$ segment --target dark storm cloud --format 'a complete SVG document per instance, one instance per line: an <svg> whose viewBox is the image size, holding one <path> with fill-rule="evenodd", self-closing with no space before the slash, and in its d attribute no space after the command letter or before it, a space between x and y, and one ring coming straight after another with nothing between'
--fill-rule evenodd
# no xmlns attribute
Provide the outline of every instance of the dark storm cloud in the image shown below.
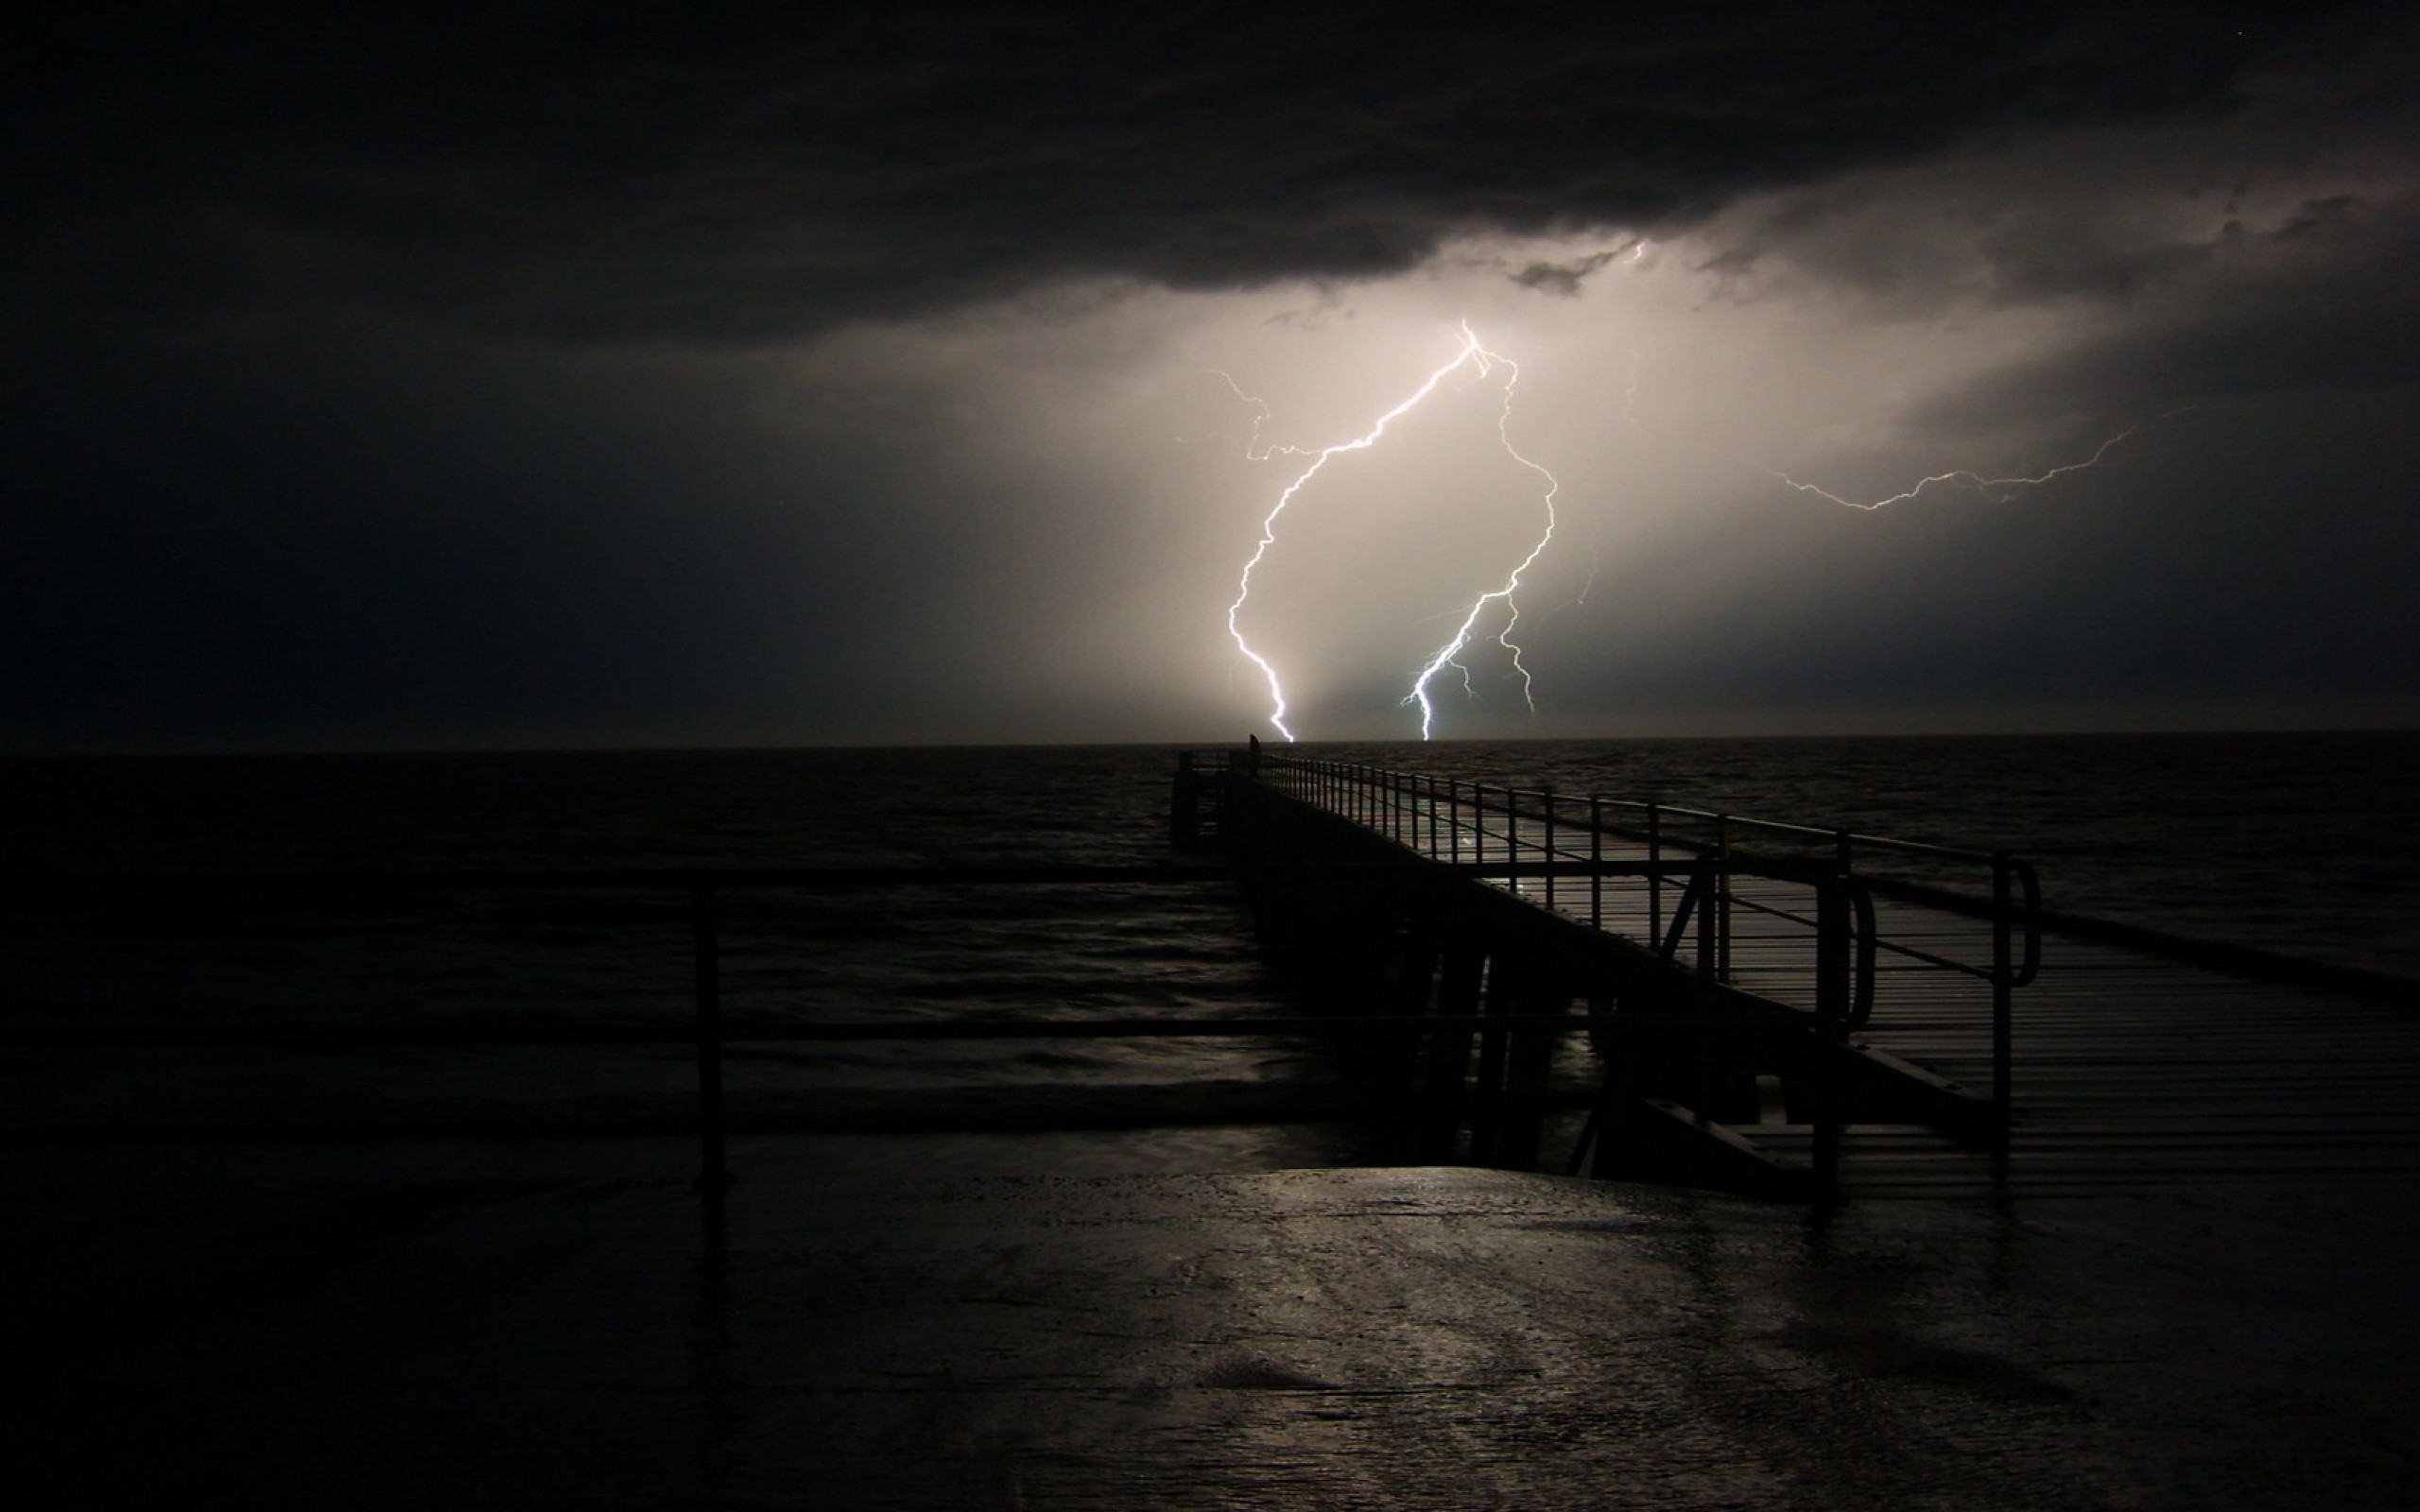
<svg viewBox="0 0 2420 1512"><path fill-rule="evenodd" d="M1532 262L1511 277L1519 286L1565 298L1577 298L1585 280L1601 269L1621 253L1618 249L1599 251L1567 263Z"/></svg>
<svg viewBox="0 0 2420 1512"><path fill-rule="evenodd" d="M0 744L55 746L1153 737L1236 716L1221 635L1231 521L1262 480L1233 475L1143 521L1133 504L1183 470L1147 438L1245 426L1227 391L1115 404L1226 361L1239 330L1322 334L1263 353L1306 396L1390 391L1407 328L1469 312L1416 307L1424 283L1570 348L1523 422L1564 421L1563 450L1636 438L1602 422L1615 387L1684 416L1670 454L1755 489L1773 395L1841 398L1810 429L1861 444L1899 424L1917 476L1975 437L2091 446L2117 424L2197 404L2208 428L2147 431L2101 492L1964 514L1789 515L1805 499L1675 477L1618 494L1680 557L1618 556L1558 671L1586 723L1629 707L1613 663L1638 647L1747 709L1795 686L1879 701L2007 682L2010 666L2167 665L2176 687L2320 644L2395 696L2412 635L2385 470L2420 347L2411 21L2386 6L2078 4L1573 7L1411 21L1409 7L497 5L475 9L199 4L56 8L0 38L1 246L9 361L0 375ZM2346 457L2288 524L2272 502L2305 484L2237 407L2303 395ZM1600 510L1646 445L1573 482ZM1152 295L1277 285L1272 304ZM2236 449L2192 472L2187 437ZM1658 387L1703 354L1696 397ZM2007 566L1979 595L1957 563Z"/></svg>
<svg viewBox="0 0 2420 1512"><path fill-rule="evenodd" d="M1415 21L1402 8L860 6L837 9L504 5L448 14L325 6L165 6L74 12L14 50L9 283L19 318L66 311L135 322L234 320L289 305L376 307L467 327L575 337L770 342L853 318L913 312L1071 275L1121 275L1184 287L1374 274L1409 267L1459 232L1657 226L1766 190L2024 129L2225 111L2246 68L2328 36L2326 7L2042 5L1666 6Z"/></svg>
<svg viewBox="0 0 2420 1512"><path fill-rule="evenodd" d="M2143 419L2180 404L2283 393L2370 393L2420 383L2420 198L2340 196L2301 205L2279 228L2256 235L2233 223L2213 241L2136 249L2128 277L2109 276L2129 299L2127 321L2081 348L2000 369L1980 381L1945 391L1920 413L1937 421L2049 406Z"/></svg>

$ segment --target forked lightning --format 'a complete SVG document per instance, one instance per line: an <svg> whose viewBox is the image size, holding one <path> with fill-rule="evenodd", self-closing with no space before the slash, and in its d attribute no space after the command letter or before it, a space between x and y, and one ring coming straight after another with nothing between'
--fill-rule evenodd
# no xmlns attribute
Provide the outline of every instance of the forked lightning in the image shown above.
<svg viewBox="0 0 2420 1512"><path fill-rule="evenodd" d="M1545 518L1542 533L1501 585L1475 598L1451 638L1417 672L1403 703L1420 708L1422 739L1430 738L1435 719L1429 685L1449 665L1469 674L1458 659L1478 633L1481 619L1500 606L1506 619L1494 639L1507 649L1534 712L1531 676L1512 635L1520 616L1515 599L1523 576L1548 547L1555 528L1554 500L1559 487L1552 474L1514 448L1509 432L1518 364L1487 349L1466 322L1460 326L1461 345L1452 357L1430 373L1408 397L1380 415L1361 436L1324 448L1262 447L1259 429L1269 417L1267 406L1236 387L1236 395L1258 410L1248 453L1254 461L1281 455L1308 457L1308 463L1283 489L1262 520L1259 540L1240 570L1236 595L1227 608L1226 627L1239 653L1259 670L1270 692L1271 727L1289 743L1297 738L1287 722L1288 706L1276 665L1252 645L1239 623L1257 570L1276 541L1280 518L1333 458L1345 454L1372 449L1393 422L1429 398L1448 378L1466 368L1484 379L1502 368L1505 377L1496 432L1506 453L1515 463L1545 480L1541 498Z"/></svg>

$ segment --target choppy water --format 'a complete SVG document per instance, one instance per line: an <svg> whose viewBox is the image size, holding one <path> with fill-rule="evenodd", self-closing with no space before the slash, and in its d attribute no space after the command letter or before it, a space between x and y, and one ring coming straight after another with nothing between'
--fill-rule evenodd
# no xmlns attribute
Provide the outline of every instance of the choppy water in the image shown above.
<svg viewBox="0 0 2420 1512"><path fill-rule="evenodd" d="M1668 740L1628 742L1451 743L1322 747L1320 753L1513 786L1668 802L1719 812L2024 856L2040 869L2047 907L2420 978L2420 732L2394 732Z"/></svg>
<svg viewBox="0 0 2420 1512"><path fill-rule="evenodd" d="M967 749L38 760L8 762L7 868L11 874L779 867L1046 860L1114 864L1162 860L1172 747ZM1500 783L1640 799L2031 856L2051 906L2420 976L2420 735L2401 734L1593 742L1318 747L1319 753ZM98 916L32 907L8 919L0 1010L21 1020L229 1023L454 1020L504 1012L674 1023L689 1005L688 920L679 895L492 890L372 900L184 897ZM769 891L733 895L724 924L726 994L734 1016L831 1018L1255 1014L1284 1010L1236 901L1221 888L1006 889L920 886L835 898ZM425 1078L435 1052L216 1055L175 1050L18 1068L50 1099L218 1096L299 1112L392 1099L581 1097L600 1106L675 1106L690 1086L685 1050L448 1052L446 1078ZM742 1091L1079 1083L1150 1095L1187 1083L1289 1084L1322 1074L1313 1050L1252 1042L1167 1040L789 1048L747 1052L735 1076Z"/></svg>

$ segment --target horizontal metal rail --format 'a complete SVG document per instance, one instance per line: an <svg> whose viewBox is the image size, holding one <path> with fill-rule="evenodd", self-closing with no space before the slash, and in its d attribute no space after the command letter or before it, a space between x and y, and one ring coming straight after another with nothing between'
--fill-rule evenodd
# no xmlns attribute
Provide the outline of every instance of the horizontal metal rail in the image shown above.
<svg viewBox="0 0 2420 1512"><path fill-rule="evenodd" d="M1824 875L1851 881L1858 951L1855 1021L1862 1025L1871 1008L1876 954L1989 983L1992 995L1991 1060L1994 1101L2004 1129L2011 1109L2013 993L2039 974L2043 917L2038 878L2030 863L2012 855L1643 800L1500 786L1261 749L1255 743L1241 765L1244 776L1358 824L1456 871L1478 875L1547 909L1611 930L1629 918L1650 943L1678 931L1678 899L1668 910L1666 881L1691 868L1670 864L1678 856L1714 871L1705 967L1718 981L1733 979L1742 920L1754 918L1812 935L1821 933L1820 919L1772 896L1772 883L1815 887ZM1969 958L1879 933L1872 902L1875 896L1986 921L1988 957ZM1894 860L1971 876L1981 891L1947 887L1893 868ZM1608 849L1643 848L1644 862L1608 857ZM1644 877L1644 899L1634 897L1624 880Z"/></svg>
<svg viewBox="0 0 2420 1512"><path fill-rule="evenodd" d="M198 1032L170 1027L15 1023L0 1028L0 1044L130 1048L159 1045L265 1046L689 1044L695 1051L702 1229L709 1250L720 1250L726 1230L725 1194L729 1186L723 1072L724 1046L738 1042L1213 1036L1273 1033L1268 1024L1311 1021L1161 1021L1021 1020L804 1024L727 1024L722 1012L718 913L722 895L744 890L841 892L922 887L1202 885L1232 884L1232 869L1198 865L1025 864L898 868L538 869L397 872L160 873L115 876L22 873L0 878L0 898L15 910L118 908L163 898L254 902L300 898L354 903L383 898L488 890L660 892L684 898L693 974L691 1022L684 1033L665 1024L466 1023L410 1025L227 1025Z"/></svg>
<svg viewBox="0 0 2420 1512"><path fill-rule="evenodd" d="M199 893L249 897L288 894L336 895L349 898L484 890L727 891L748 889L842 891L921 886L1202 885L1226 881L1235 868L1201 864L1149 865L1014 864L737 868L454 869L417 871L310 870L218 873L174 872L113 874L17 873L0 877L0 897L16 905L47 899L78 903L131 897Z"/></svg>
<svg viewBox="0 0 2420 1512"><path fill-rule="evenodd" d="M844 893L911 888L1228 886L1254 868L1206 865L1020 864L782 868L463 869L418 872L313 871L236 874L17 875L0 877L0 898L18 910L111 911L170 900L251 906L299 899L350 905L385 899L486 891L668 892L686 903L665 921L689 924L693 977L689 1022L583 1022L527 1019L424 1022L179 1025L78 1023L62 1018L29 1019L39 1005L14 1004L11 1022L0 1024L0 1045L23 1049L263 1048L288 1049L519 1046L686 1045L695 1053L702 1233L710 1249L724 1244L728 1172L723 1073L727 1048L751 1044L1140 1039L1317 1038L1463 1029L1651 1037L1704 1033L1706 1016L1654 1013L982 1019L791 1022L726 1019L722 1006L718 918L723 896L747 891ZM1381 865L1270 867L1288 873L1393 871ZM1688 864L1626 868L1635 874L1688 871Z"/></svg>
<svg viewBox="0 0 2420 1512"><path fill-rule="evenodd" d="M925 1021L891 1020L725 1023L716 1042L724 1045L761 1043L1223 1038L1312 1038L1357 1035L1373 1031L1486 1027L1601 1033L1698 1032L1707 1027L1706 1015L1631 1012L1616 1014L1455 1014L1192 1018L1013 1019ZM695 1030L664 1024L584 1024L453 1021L441 1023L394 1025L296 1024L187 1028L39 1022L0 1027L0 1044L24 1048L337 1048L614 1045L686 1045L696 1042Z"/></svg>

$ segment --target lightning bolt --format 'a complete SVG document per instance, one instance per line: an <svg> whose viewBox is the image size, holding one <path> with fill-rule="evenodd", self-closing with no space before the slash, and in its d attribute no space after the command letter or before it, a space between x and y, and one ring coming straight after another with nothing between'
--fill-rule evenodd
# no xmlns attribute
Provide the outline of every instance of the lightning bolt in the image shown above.
<svg viewBox="0 0 2420 1512"><path fill-rule="evenodd" d="M1520 368L1511 359L1477 347L1477 339L1465 323L1461 331L1476 350L1479 372L1485 376L1493 364L1502 363L1507 372L1496 429L1504 450L1516 463L1544 479L1545 527L1521 561L1508 575L1503 585L1478 596L1451 637L1420 670L1403 702L1420 709L1422 740L1431 739L1435 711L1427 691L1432 680L1449 664L1462 671L1465 691L1470 693L1469 671L1457 660L1470 643L1479 620L1493 605L1502 605L1507 618L1495 639L1506 650L1521 680L1525 703L1533 715L1536 712L1533 679L1512 636L1521 616L1516 597L1524 575L1552 543L1556 524L1555 501L1560 485L1551 472L1521 453L1511 439L1510 423Z"/></svg>
<svg viewBox="0 0 2420 1512"><path fill-rule="evenodd" d="M1942 485L1966 490L1993 503L2004 503L2014 496L2015 490L2042 486L2065 474L2098 466L2110 451L2142 429L2140 424L2129 427L2103 441L2087 458L2060 465L2031 476L1989 477L1962 469L1928 475L1898 493L1868 502L1854 501L1771 468L1758 469L1790 488L1849 508L1874 512L1893 505L1912 501L1927 488Z"/></svg>
<svg viewBox="0 0 2420 1512"><path fill-rule="evenodd" d="M1454 636L1418 674L1404 702L1421 706L1423 739L1429 737L1433 715L1427 694L1428 683L1468 645L1477 625L1492 604L1504 604L1508 621L1495 639L1506 647L1523 679L1526 699L1530 696L1531 680L1518 647L1510 638L1519 615L1512 599L1523 575L1540 557L1552 537L1555 484L1552 474L1516 451L1510 441L1509 423L1517 365L1487 349L1465 321L1460 326L1461 344L1451 358L1432 371L1409 395L1380 415L1366 431L1352 439L1317 449L1262 445L1259 431L1269 417L1268 406L1221 373L1239 400L1253 406L1257 413L1246 455L1255 461L1280 455L1308 457L1308 462L1281 491L1262 519L1259 539L1239 573L1236 594L1226 610L1226 629L1240 654L1261 672L1270 698L1270 724L1288 743L1297 739L1286 721L1288 706L1277 666L1252 645L1241 626L1241 615L1251 594L1253 577L1276 541L1280 518L1329 462L1345 454L1369 450L1384 438L1392 423L1423 403L1450 377L1466 367L1485 378L1500 364L1508 374L1497 431L1508 454L1522 466L1546 478L1547 523L1544 533L1500 588L1482 593L1472 605Z"/></svg>
<svg viewBox="0 0 2420 1512"><path fill-rule="evenodd" d="M2034 475L1988 477L1970 470L1959 469L1927 475L1903 490L1882 498L1860 502L1842 496L1777 470L1750 462L1742 464L1795 490L1844 507L1871 512L1911 501L1935 485L1962 489L1993 503L2006 503L2020 490L2044 486L2064 475L2096 467L2115 449L2144 429L2200 407L2186 403L2112 435L2083 459L2055 466ZM1633 350L1620 410L1622 419L1645 439L1655 440L1634 411L1640 386L1637 352Z"/></svg>

